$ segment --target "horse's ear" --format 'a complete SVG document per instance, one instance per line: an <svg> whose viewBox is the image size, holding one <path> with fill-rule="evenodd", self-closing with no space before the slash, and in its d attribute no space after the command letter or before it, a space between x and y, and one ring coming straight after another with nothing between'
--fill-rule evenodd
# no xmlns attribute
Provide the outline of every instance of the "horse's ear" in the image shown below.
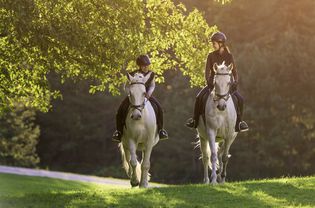
<svg viewBox="0 0 315 208"><path fill-rule="evenodd" d="M133 77L134 76L132 76L128 73L127 72L127 77L129 81L131 81Z"/></svg>
<svg viewBox="0 0 315 208"><path fill-rule="evenodd" d="M233 64L231 63L228 67L228 71L231 73L233 69Z"/></svg>
<svg viewBox="0 0 315 208"><path fill-rule="evenodd" d="M217 63L214 63L213 68L213 69L216 74L218 67Z"/></svg>
<svg viewBox="0 0 315 208"><path fill-rule="evenodd" d="M147 73L143 79L143 83L146 83L151 76L152 72L149 72L148 75Z"/></svg>

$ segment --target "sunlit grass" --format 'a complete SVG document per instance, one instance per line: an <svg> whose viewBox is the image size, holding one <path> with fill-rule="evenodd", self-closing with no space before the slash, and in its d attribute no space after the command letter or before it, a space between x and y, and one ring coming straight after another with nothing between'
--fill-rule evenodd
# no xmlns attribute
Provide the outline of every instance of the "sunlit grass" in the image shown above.
<svg viewBox="0 0 315 208"><path fill-rule="evenodd" d="M315 207L315 177L293 178L287 178L253 181L238 182L215 186L196 184L177 186L166 186L158 188L141 189L133 188L135 189L89 183L85 183L44 178L0 174L0 207L96 207L128 207L133 208L146 207L179 207L184 208L192 207L196 208L215 207L295 207L309 208Z"/></svg>

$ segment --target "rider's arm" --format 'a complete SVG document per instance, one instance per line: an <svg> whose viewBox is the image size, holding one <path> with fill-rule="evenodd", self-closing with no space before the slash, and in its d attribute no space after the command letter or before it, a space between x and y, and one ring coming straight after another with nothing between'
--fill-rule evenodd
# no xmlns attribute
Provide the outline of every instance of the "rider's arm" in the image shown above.
<svg viewBox="0 0 315 208"><path fill-rule="evenodd" d="M150 98L155 88L155 78L153 74L153 77L150 82L147 90L147 97Z"/></svg>
<svg viewBox="0 0 315 208"><path fill-rule="evenodd" d="M213 63L212 63L210 55L208 55L206 63L205 72L205 79L207 83L208 87L209 86L213 85L213 77L215 76L210 76L213 74L211 74Z"/></svg>

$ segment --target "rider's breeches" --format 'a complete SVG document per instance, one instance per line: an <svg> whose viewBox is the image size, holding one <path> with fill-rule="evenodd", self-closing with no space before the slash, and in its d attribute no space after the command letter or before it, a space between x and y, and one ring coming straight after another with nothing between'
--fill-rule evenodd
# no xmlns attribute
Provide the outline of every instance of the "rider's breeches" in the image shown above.
<svg viewBox="0 0 315 208"><path fill-rule="evenodd" d="M197 126L199 121L199 117L202 113L204 110L204 106L202 104L204 99L207 98L205 95L209 94L210 91L208 86L205 87L197 94L194 107L194 114L193 118L195 121L195 125Z"/></svg>
<svg viewBox="0 0 315 208"><path fill-rule="evenodd" d="M243 121L242 120L243 111L244 105L244 99L238 91L235 91L233 94L237 97L237 101L234 101L235 106L237 114L237 122Z"/></svg>
<svg viewBox="0 0 315 208"><path fill-rule="evenodd" d="M155 97L151 96L149 99L154 110L155 111L157 124L158 130L161 130L163 127L163 111L161 105Z"/></svg>
<svg viewBox="0 0 315 208"><path fill-rule="evenodd" d="M128 97L126 97L121 103L118 109L116 116L116 126L117 130L123 133L123 127L124 127L130 104ZM156 120L158 128L158 130L162 129L163 127L163 111L161 106L159 102L152 96L149 99L154 110L156 115Z"/></svg>
<svg viewBox="0 0 315 208"><path fill-rule="evenodd" d="M118 109L116 116L116 126L117 130L121 132L122 134L123 130L123 126L124 128L126 118L128 113L128 109L130 104L128 97L126 97L121 103Z"/></svg>

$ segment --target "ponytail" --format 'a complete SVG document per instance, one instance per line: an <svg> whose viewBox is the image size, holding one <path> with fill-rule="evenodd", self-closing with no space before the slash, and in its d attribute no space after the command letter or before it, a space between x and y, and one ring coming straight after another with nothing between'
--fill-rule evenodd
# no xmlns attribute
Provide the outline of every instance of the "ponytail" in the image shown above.
<svg viewBox="0 0 315 208"><path fill-rule="evenodd" d="M228 46L224 45L224 49L230 54L231 54L230 50Z"/></svg>

